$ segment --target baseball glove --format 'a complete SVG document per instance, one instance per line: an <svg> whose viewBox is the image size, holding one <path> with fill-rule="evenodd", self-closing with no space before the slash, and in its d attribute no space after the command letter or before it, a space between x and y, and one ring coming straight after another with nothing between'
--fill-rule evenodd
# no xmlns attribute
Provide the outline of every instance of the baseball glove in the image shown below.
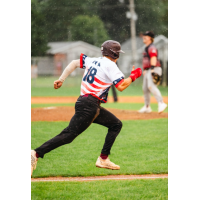
<svg viewBox="0 0 200 200"><path fill-rule="evenodd" d="M163 78L156 73L154 71L152 74L154 84L159 85L162 79Z"/></svg>

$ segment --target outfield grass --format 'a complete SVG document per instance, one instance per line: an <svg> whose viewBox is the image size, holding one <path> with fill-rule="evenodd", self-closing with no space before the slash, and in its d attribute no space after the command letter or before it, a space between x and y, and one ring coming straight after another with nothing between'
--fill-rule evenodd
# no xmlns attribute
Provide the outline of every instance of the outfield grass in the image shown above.
<svg viewBox="0 0 200 200"><path fill-rule="evenodd" d="M39 78L31 80L31 95L34 96L77 96L77 98L80 94L80 89L82 77L76 77L72 78L72 77L67 78L63 85L60 89L55 90L53 87L53 82L59 78L57 77L39 77ZM132 83L127 89L122 92L117 91L118 96L142 96L143 94L141 81L137 82ZM163 96L168 96L168 87L165 87L159 86L159 88ZM112 91L110 91L108 96L112 96Z"/></svg>
<svg viewBox="0 0 200 200"><path fill-rule="evenodd" d="M102 102L101 106L107 108L111 108L127 110L137 110L141 109L144 105L143 103L119 103L109 102L111 103L107 103L103 104ZM75 105L75 103L60 103L62 104L56 103L58 104L33 104L32 103L31 108L50 107L56 106L54 107L61 106L70 106L74 107ZM156 103L152 103L151 106L152 110L157 112L158 110L158 104ZM168 107L167 107L164 112L168 112Z"/></svg>
<svg viewBox="0 0 200 200"><path fill-rule="evenodd" d="M111 151L110 160L121 166L121 170L114 170L100 169L95 167L95 163L101 151L105 138L108 129L99 125L93 124L83 133L79 136L71 143L60 147L45 155L44 159L40 159L37 165L37 169L33 172L33 177L64 176L89 176L98 175L121 174L140 174L163 173L168 173L168 119L156 119L152 120L145 120L123 121L123 127L114 144ZM39 146L59 133L68 125L68 122L32 122L32 140L31 144L33 149Z"/></svg>
<svg viewBox="0 0 200 200"><path fill-rule="evenodd" d="M88 200L88 199L95 200L114 200L118 199L123 200L139 200L146 199L151 200L149 199L156 200L168 200L168 179L157 179L155 180L120 180L116 181L112 180L106 181L81 182L32 182L31 185L32 192L31 193L31 200L43 200L52 199L50 200L59 199L70 199L77 200L75 199Z"/></svg>
<svg viewBox="0 0 200 200"><path fill-rule="evenodd" d="M68 107L75 107L75 103L47 103L45 104L31 104L31 108L37 108L52 107L67 106Z"/></svg>
<svg viewBox="0 0 200 200"><path fill-rule="evenodd" d="M105 104L101 104L102 107L109 108L121 109L128 110L137 110L141 109L144 105L144 103L107 103ZM151 105L152 111L156 111L157 113L158 109L158 104L156 103L152 103ZM168 112L168 107L167 107L164 112Z"/></svg>

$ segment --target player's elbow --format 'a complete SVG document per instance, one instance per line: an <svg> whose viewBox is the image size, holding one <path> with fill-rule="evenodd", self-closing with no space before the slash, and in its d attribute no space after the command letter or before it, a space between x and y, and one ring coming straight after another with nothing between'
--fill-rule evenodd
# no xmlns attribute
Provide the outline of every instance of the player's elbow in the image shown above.
<svg viewBox="0 0 200 200"><path fill-rule="evenodd" d="M122 92L124 90L122 86L119 85L117 88L118 91Z"/></svg>
<svg viewBox="0 0 200 200"><path fill-rule="evenodd" d="M118 91L122 92L125 88L124 87L124 79L123 79L114 86L116 87Z"/></svg>

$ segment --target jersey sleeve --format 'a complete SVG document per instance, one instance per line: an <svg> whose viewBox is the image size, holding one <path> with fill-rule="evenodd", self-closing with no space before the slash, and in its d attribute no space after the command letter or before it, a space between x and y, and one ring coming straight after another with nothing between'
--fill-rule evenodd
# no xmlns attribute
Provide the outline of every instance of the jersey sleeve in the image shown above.
<svg viewBox="0 0 200 200"><path fill-rule="evenodd" d="M150 58L156 56L157 58L157 51L156 47L152 46L148 49L148 53L150 57Z"/></svg>
<svg viewBox="0 0 200 200"><path fill-rule="evenodd" d="M88 64L90 60L90 58L85 55L86 54L81 53L80 58L80 68L85 69Z"/></svg>
<svg viewBox="0 0 200 200"><path fill-rule="evenodd" d="M116 89L124 80L124 75L119 69L115 63L113 63L113 64L107 67L107 75L111 81L115 85Z"/></svg>

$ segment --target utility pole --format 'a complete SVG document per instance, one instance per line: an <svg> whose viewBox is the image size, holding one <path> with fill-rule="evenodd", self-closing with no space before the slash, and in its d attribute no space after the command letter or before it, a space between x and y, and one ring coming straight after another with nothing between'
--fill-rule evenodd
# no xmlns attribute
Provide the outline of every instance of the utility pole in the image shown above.
<svg viewBox="0 0 200 200"><path fill-rule="evenodd" d="M132 52L133 60L133 64L135 64L137 60L137 55L136 40L136 33L135 22L134 18L135 14L134 7L134 0L129 0L130 6L129 5L130 9L131 17L130 16L131 31L131 36Z"/></svg>

